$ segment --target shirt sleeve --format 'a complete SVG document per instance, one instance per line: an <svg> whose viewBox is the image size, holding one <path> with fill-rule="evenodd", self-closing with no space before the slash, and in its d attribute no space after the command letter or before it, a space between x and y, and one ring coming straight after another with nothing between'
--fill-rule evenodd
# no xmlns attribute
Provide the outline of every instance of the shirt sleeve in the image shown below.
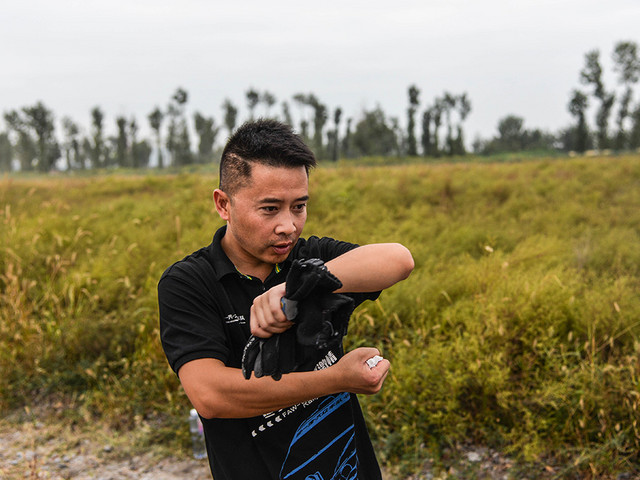
<svg viewBox="0 0 640 480"><path fill-rule="evenodd" d="M193 280L199 278L188 274L174 265L162 277L158 285L158 296L161 342L168 361L173 371L177 374L181 366L190 361L201 358L214 358L226 362L229 356L230 350L227 342L220 311L215 303L213 294L207 290L206 282L200 282Z"/></svg>

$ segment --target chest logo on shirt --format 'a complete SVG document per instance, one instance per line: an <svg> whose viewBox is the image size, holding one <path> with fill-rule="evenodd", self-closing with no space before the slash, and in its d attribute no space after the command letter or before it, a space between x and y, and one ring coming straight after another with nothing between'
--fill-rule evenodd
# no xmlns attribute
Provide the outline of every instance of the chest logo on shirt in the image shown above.
<svg viewBox="0 0 640 480"><path fill-rule="evenodd" d="M242 325L246 324L246 320L243 315L231 314L229 314L224 318L225 324L229 325L230 324L237 324Z"/></svg>

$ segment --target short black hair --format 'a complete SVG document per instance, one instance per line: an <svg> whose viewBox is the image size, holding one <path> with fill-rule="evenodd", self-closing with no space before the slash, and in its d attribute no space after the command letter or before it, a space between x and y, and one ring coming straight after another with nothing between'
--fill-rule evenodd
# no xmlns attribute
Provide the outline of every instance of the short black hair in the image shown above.
<svg viewBox="0 0 640 480"><path fill-rule="evenodd" d="M301 138L293 130L291 126L271 119L260 119L247 122L238 128L229 139L222 153L220 164L220 183L219 188L229 195L235 193L241 185L243 181L251 176L251 163L257 163L277 167L295 167L304 166L307 174L310 168L315 167L317 162L314 154Z"/></svg>

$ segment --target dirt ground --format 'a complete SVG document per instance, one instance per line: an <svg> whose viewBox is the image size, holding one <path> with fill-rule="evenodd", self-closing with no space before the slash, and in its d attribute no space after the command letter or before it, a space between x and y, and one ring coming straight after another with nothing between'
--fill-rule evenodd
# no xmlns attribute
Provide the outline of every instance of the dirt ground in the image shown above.
<svg viewBox="0 0 640 480"><path fill-rule="evenodd" d="M53 424L0 422L0 480L45 479L65 480L70 479L126 480L130 479L151 480L166 480L189 479L200 480L211 479L207 461L188 458L176 458L155 452L142 454L130 452L125 439L105 430L90 433L75 432L64 426Z"/></svg>
<svg viewBox="0 0 640 480"><path fill-rule="evenodd" d="M93 429L89 431L80 431L60 423L22 422L0 420L0 480L46 479L63 480L71 479L122 480L136 479L141 480L211 480L207 461L190 458L178 458L161 449L141 453L131 448L131 439L106 429ZM426 460L423 472L406 480L482 479L491 480L526 479L528 476L514 476L510 474L511 462L498 454L482 448L466 448L452 465L443 470L435 471ZM384 480L398 480L391 473L384 471ZM540 478L539 473L531 478Z"/></svg>

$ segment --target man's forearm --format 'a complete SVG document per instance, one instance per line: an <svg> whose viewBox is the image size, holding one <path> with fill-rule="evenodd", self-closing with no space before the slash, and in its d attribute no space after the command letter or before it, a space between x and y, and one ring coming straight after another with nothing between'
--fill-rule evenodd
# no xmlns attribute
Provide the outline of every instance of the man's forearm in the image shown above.
<svg viewBox="0 0 640 480"><path fill-rule="evenodd" d="M337 292L369 292L383 290L408 277L414 267L414 262L411 254L407 248L397 243L383 243L360 246L326 263L328 269L333 274L344 284Z"/></svg>
<svg viewBox="0 0 640 480"><path fill-rule="evenodd" d="M294 372L284 375L278 382L269 377L245 379L240 369L227 367L221 362L212 358L195 360L186 364L180 369L179 376L184 389L195 408L204 418L241 418L254 416L278 410L322 396L345 391L366 394L376 393L382 386L389 367L388 362L379 364L374 368L370 368L365 361L380 352L374 348L359 348L347 354L337 363L326 369L307 372Z"/></svg>
<svg viewBox="0 0 640 480"><path fill-rule="evenodd" d="M233 418L250 417L274 411L307 401L317 397L337 392L337 382L331 377L331 371L293 372L285 375L277 382L270 377L244 379L240 370L228 368L217 377L216 395L210 405L212 409L210 416L220 418Z"/></svg>
<svg viewBox="0 0 640 480"><path fill-rule="evenodd" d="M339 392L339 382L332 371L325 370L309 372L295 372L285 375L277 382L270 377L245 379L240 369L226 367L219 361L212 359L202 359L188 363L180 370L180 378L184 388L193 405L204 418L237 418L250 417L270 412L312 399L319 396Z"/></svg>

